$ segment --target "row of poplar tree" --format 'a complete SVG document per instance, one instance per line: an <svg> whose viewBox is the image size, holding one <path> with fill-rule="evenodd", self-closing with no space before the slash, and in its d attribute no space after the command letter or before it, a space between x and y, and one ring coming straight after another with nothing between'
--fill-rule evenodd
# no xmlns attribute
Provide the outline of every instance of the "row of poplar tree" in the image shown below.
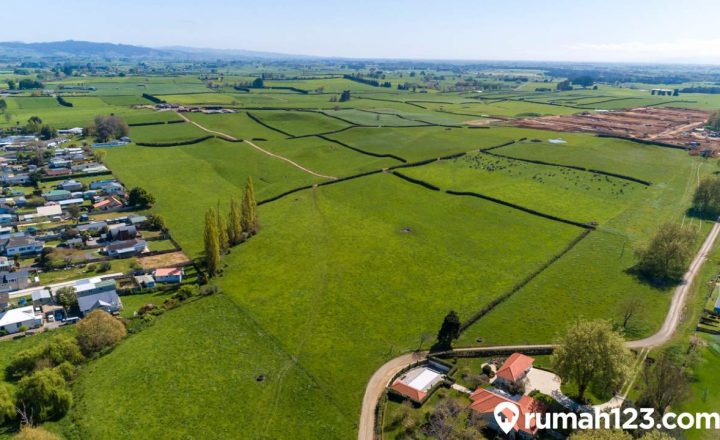
<svg viewBox="0 0 720 440"><path fill-rule="evenodd" d="M217 274L220 268L220 262L221 256L229 251L230 247L241 243L258 232L257 207L252 180L249 176L243 192L242 203L235 198L230 198L230 209L226 220L221 213L219 203L217 209L209 208L205 213L204 241L205 263L208 276L212 277Z"/></svg>

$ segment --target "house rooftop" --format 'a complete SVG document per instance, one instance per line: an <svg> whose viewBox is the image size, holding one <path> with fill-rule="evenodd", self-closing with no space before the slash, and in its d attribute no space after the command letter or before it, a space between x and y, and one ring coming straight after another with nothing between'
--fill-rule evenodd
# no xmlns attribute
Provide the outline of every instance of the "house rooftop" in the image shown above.
<svg viewBox="0 0 720 440"><path fill-rule="evenodd" d="M11 309L4 312L0 312L0 327L2 327L19 323L26 321L35 317L34 309L33 305L19 308Z"/></svg>
<svg viewBox="0 0 720 440"><path fill-rule="evenodd" d="M500 378L514 382L522 378L523 372L524 372L533 365L534 359L520 353L513 353L498 370L496 374Z"/></svg>
<svg viewBox="0 0 720 440"><path fill-rule="evenodd" d="M493 413L496 406L502 403L507 402L517 406L519 410L519 415L513 429L517 431L523 431L534 435L537 431L536 419L531 419L529 427L526 427L526 415L529 413L539 413L543 412L542 404L538 401L528 396L523 396L516 402L495 392L491 389L479 388L469 396L473 402L470 406L471 409L482 414L489 413ZM513 419L514 415L509 409L502 412L505 417L509 419Z"/></svg>
<svg viewBox="0 0 720 440"><path fill-rule="evenodd" d="M183 269L179 267L173 267L169 268L160 268L155 270L154 274L157 276L165 277L166 276L173 276L182 275L183 273Z"/></svg>

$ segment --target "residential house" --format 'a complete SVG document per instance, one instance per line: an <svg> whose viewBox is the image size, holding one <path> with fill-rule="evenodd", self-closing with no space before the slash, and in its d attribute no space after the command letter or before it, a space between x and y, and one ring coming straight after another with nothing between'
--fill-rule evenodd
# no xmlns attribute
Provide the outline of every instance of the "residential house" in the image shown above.
<svg viewBox="0 0 720 440"><path fill-rule="evenodd" d="M52 190L42 194L43 197L48 201L59 201L68 199L72 198L71 192L67 190Z"/></svg>
<svg viewBox="0 0 720 440"><path fill-rule="evenodd" d="M534 359L521 353L513 353L496 372L496 376L495 385L501 385L511 390L518 389L522 384L525 379L528 372L532 369L533 365Z"/></svg>
<svg viewBox="0 0 720 440"><path fill-rule="evenodd" d="M29 174L25 173L14 174L4 174L0 177L0 181L7 185L25 185L31 183L31 180Z"/></svg>
<svg viewBox="0 0 720 440"><path fill-rule="evenodd" d="M45 170L46 175L50 177L54 177L71 175L72 171L68 168L49 168Z"/></svg>
<svg viewBox="0 0 720 440"><path fill-rule="evenodd" d="M118 183L117 180L111 179L104 179L106 180L102 180L91 182L89 188L93 190L101 190L103 187L112 183Z"/></svg>
<svg viewBox="0 0 720 440"><path fill-rule="evenodd" d="M11 214L0 214L0 224L1 224L5 225L10 224L15 220L15 216Z"/></svg>
<svg viewBox="0 0 720 440"><path fill-rule="evenodd" d="M112 182L102 187L101 189L104 193L108 195L112 195L123 194L124 192L124 188L120 183L116 182Z"/></svg>
<svg viewBox="0 0 720 440"><path fill-rule="evenodd" d="M31 237L21 236L23 237L12 237L8 239L0 241L0 248L5 255L9 257L14 256L21 256L32 255L41 253L45 243L38 241Z"/></svg>
<svg viewBox="0 0 720 440"><path fill-rule="evenodd" d="M53 298L49 290L43 288L33 291L31 294L33 305L37 306L49 305L53 303Z"/></svg>
<svg viewBox="0 0 720 440"><path fill-rule="evenodd" d="M14 266L14 260L4 256L0 256L0 271L8 270ZM2 228L0 228L0 232L2 232Z"/></svg>
<svg viewBox="0 0 720 440"><path fill-rule="evenodd" d="M172 267L168 268L164 268L156 269L154 273L155 280L159 283L181 283L184 275L184 271L182 267Z"/></svg>
<svg viewBox="0 0 720 440"><path fill-rule="evenodd" d="M43 324L42 315L36 315L33 306L20 307L22 308L9 309L3 312L0 312L0 333L10 334L19 332L22 328L31 329L41 327Z"/></svg>
<svg viewBox="0 0 720 440"><path fill-rule="evenodd" d="M11 292L19 290L26 288L29 284L29 274L27 270L19 270L14 272L4 271L0 272L0 292Z"/></svg>
<svg viewBox="0 0 720 440"><path fill-rule="evenodd" d="M470 405L470 409L481 415L481 416L488 427L500 433L505 431L502 431L495 416L495 407L503 403L513 406L517 409L517 419L515 413L509 409L505 409L497 414L503 423L510 422L516 418L515 423L507 434L507 438L512 439L533 439L538 435L537 419L527 417L529 413L544 413L546 408L538 401L528 396L523 395L518 401L511 400L498 390L479 388L469 396L473 403Z"/></svg>
<svg viewBox="0 0 720 440"><path fill-rule="evenodd" d="M53 205L48 205L36 208L36 217L50 217L57 216L62 214L62 210L60 205L56 204L51 204Z"/></svg>
<svg viewBox="0 0 720 440"><path fill-rule="evenodd" d="M137 284L142 288L152 289L156 286L156 282L152 275L144 274L146 275L142 275L136 276L134 277Z"/></svg>
<svg viewBox="0 0 720 440"><path fill-rule="evenodd" d="M137 239L133 239L131 240L115 242L105 247L104 251L109 256L117 258L127 257L139 254L144 252L148 249L145 240Z"/></svg>
<svg viewBox="0 0 720 440"><path fill-rule="evenodd" d="M53 158L48 161L50 168L56 169L61 168L65 168L71 165L71 161L65 159L59 158Z"/></svg>
<svg viewBox="0 0 720 440"><path fill-rule="evenodd" d="M116 285L115 280L106 280L102 281L97 278L81 280L75 283L75 287L78 298L78 306L82 315L85 315L95 309L102 309L109 313L115 313L122 309L122 303L116 291Z"/></svg>
<svg viewBox="0 0 720 440"><path fill-rule="evenodd" d="M119 240L130 240L138 236L138 232L135 226L131 225L121 224L113 224L108 227L108 239L112 241Z"/></svg>
<svg viewBox="0 0 720 440"><path fill-rule="evenodd" d="M93 209L98 210L105 211L119 208L123 206L123 203L115 197L109 197L98 202L93 204Z"/></svg>
<svg viewBox="0 0 720 440"><path fill-rule="evenodd" d="M67 180L58 185L60 189L68 191L79 191L83 189L83 184L80 182L70 179L72 180Z"/></svg>
<svg viewBox="0 0 720 440"><path fill-rule="evenodd" d="M87 231L90 232L99 232L108 227L107 223L104 221L96 221L88 223L80 224L75 227L79 232Z"/></svg>
<svg viewBox="0 0 720 440"><path fill-rule="evenodd" d="M83 198L71 198L69 199L63 200L58 202L58 204L62 207L60 208L76 205L81 205L85 202Z"/></svg>
<svg viewBox="0 0 720 440"><path fill-rule="evenodd" d="M128 223L137 227L144 225L148 220L146 216L132 214L127 217L127 221Z"/></svg>

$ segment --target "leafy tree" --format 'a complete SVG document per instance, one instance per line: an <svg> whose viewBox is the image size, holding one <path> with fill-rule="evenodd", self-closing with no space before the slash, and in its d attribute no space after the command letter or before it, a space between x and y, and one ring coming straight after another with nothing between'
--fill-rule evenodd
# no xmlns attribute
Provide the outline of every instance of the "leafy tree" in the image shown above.
<svg viewBox="0 0 720 440"><path fill-rule="evenodd" d="M341 94L339 100L339 102L345 102L350 100L351 98L351 94L349 90L344 90Z"/></svg>
<svg viewBox="0 0 720 440"><path fill-rule="evenodd" d="M458 314L454 311L450 311L445 317L442 324L437 337L438 345L443 348L449 348L452 346L452 342L459 337L459 335L461 324Z"/></svg>
<svg viewBox="0 0 720 440"><path fill-rule="evenodd" d="M254 79L252 83L252 87L255 88L260 88L264 87L264 82L262 78L258 77L259 78Z"/></svg>
<svg viewBox="0 0 720 440"><path fill-rule="evenodd" d="M35 427L28 425L23 425L19 433L12 437L13 440L61 440L58 436L48 431L41 427Z"/></svg>
<svg viewBox="0 0 720 440"><path fill-rule="evenodd" d="M71 308L77 306L77 296L76 289L72 286L68 286L60 288L56 292L56 298L59 304L61 304L66 310Z"/></svg>
<svg viewBox="0 0 720 440"><path fill-rule="evenodd" d="M558 91L568 91L573 89L570 81L568 80L563 80L565 81L561 81L557 84L556 89Z"/></svg>
<svg viewBox="0 0 720 440"><path fill-rule="evenodd" d="M10 78L7 82L9 91L10 90L15 90L17 86L16 82Z"/></svg>
<svg viewBox="0 0 720 440"><path fill-rule="evenodd" d="M65 414L72 404L73 398L65 380L58 372L51 369L43 369L21 379L18 384L17 391L18 406L22 408L37 421L43 421L60 417Z"/></svg>
<svg viewBox="0 0 720 440"><path fill-rule="evenodd" d="M585 88L592 86L594 82L593 78L587 75L583 75L572 79L571 81L573 85L578 85Z"/></svg>
<svg viewBox="0 0 720 440"><path fill-rule="evenodd" d="M621 326L624 331L626 331L632 319L643 311L643 302L638 296L630 295L620 302L619 309L622 316L622 322Z"/></svg>
<svg viewBox="0 0 720 440"><path fill-rule="evenodd" d="M229 248L229 236L227 226L225 220L220 211L220 207L218 202L218 206L216 212L216 216L218 236L218 240L220 248L220 253L226 253Z"/></svg>
<svg viewBox="0 0 720 440"><path fill-rule="evenodd" d="M707 176L702 179L697 187L693 198L692 205L693 210L698 214L703 216L712 217L720 216L720 176Z"/></svg>
<svg viewBox="0 0 720 440"><path fill-rule="evenodd" d="M242 202L241 221L242 230L249 235L254 235L257 231L257 204L255 198L253 182L251 177L248 177L245 188L244 195Z"/></svg>
<svg viewBox="0 0 720 440"><path fill-rule="evenodd" d="M79 206L75 205L72 205L67 208L67 212L70 218L77 224L81 214L81 210Z"/></svg>
<svg viewBox="0 0 720 440"><path fill-rule="evenodd" d="M28 132L29 133L38 133L40 130L42 124L42 120L40 117L36 116L31 116L28 120L24 130Z"/></svg>
<svg viewBox="0 0 720 440"><path fill-rule="evenodd" d="M709 118L707 122L707 126L711 129L716 131L720 131L720 111L715 111Z"/></svg>
<svg viewBox="0 0 720 440"><path fill-rule="evenodd" d="M94 136L98 142L105 142L111 139L115 139L127 136L129 132L129 128L126 122L121 118L114 115L108 116L96 116L93 124L87 130L89 134Z"/></svg>
<svg viewBox="0 0 720 440"><path fill-rule="evenodd" d="M157 214L152 214L148 216L148 221L149 227L155 230L163 231L167 231L167 227L163 217Z"/></svg>
<svg viewBox="0 0 720 440"><path fill-rule="evenodd" d="M0 99L0 113L3 113L7 108L7 103L4 99Z"/></svg>
<svg viewBox="0 0 720 440"><path fill-rule="evenodd" d="M28 78L25 78L20 80L18 84L18 88L21 90L37 89L41 89L45 87L44 86L40 81L33 80Z"/></svg>
<svg viewBox="0 0 720 440"><path fill-rule="evenodd" d="M591 383L601 384L613 390L620 386L626 378L632 359L631 353L625 346L622 336L613 331L609 322L602 320L594 321L576 321L560 341L551 358L554 369L564 381L573 381L578 387L578 399L583 400L586 390Z"/></svg>
<svg viewBox="0 0 720 440"><path fill-rule="evenodd" d="M148 192L144 189L139 187L135 187L130 190L128 197L128 205L144 208L148 207L155 203L154 196Z"/></svg>
<svg viewBox="0 0 720 440"><path fill-rule="evenodd" d="M0 426L4 425L7 422L14 419L16 411L15 410L15 404L13 391L8 385L0 383Z"/></svg>
<svg viewBox="0 0 720 440"><path fill-rule="evenodd" d="M228 216L228 226L227 224L228 237L230 244L235 245L241 242L243 238L242 215L240 204L237 199L231 197L230 204L230 208Z"/></svg>
<svg viewBox="0 0 720 440"><path fill-rule="evenodd" d="M57 130L49 125L45 124L40 128L39 133L39 137L44 140L48 140L57 137Z"/></svg>
<svg viewBox="0 0 720 440"><path fill-rule="evenodd" d="M205 215L204 242L204 255L206 268L209 276L214 276L218 271L220 263L220 246L218 234L216 217L212 209L208 209Z"/></svg>
<svg viewBox="0 0 720 440"><path fill-rule="evenodd" d="M672 405L683 400L690 392L689 378L687 373L684 368L681 360L673 357L668 351L664 351L658 358L654 364L645 366L642 375L642 390L637 404L642 407L650 407L662 414Z"/></svg>
<svg viewBox="0 0 720 440"><path fill-rule="evenodd" d="M642 440L675 440L673 437L663 432L656 430L654 430L642 436Z"/></svg>
<svg viewBox="0 0 720 440"><path fill-rule="evenodd" d="M95 309L77 324L77 333L76 338L82 352L87 355L91 355L112 347L125 337L127 333L126 327L122 322L103 310Z"/></svg>
<svg viewBox="0 0 720 440"><path fill-rule="evenodd" d="M665 281L680 279L693 252L693 246L696 240L696 234L694 230L674 223L667 223L662 225L647 247L637 251L639 261L637 268L641 274L653 280Z"/></svg>

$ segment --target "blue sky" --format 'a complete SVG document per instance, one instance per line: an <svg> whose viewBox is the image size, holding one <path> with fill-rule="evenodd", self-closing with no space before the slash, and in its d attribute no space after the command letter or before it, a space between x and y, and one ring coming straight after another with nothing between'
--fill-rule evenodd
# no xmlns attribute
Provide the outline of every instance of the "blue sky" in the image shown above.
<svg viewBox="0 0 720 440"><path fill-rule="evenodd" d="M2 41L50 41L71 39L136 44L156 47L176 45L348 57L493 60L523 60L720 62L720 30L717 25L720 9L719 0L602 0L521 0L446 2L421 0L305 1L277 0L236 1L222 0L132 0L97 2L82 0L38 0L32 1L4 0L3 11L18 11L17 19L3 20L0 35ZM29 5L38 12L26 14Z"/></svg>

